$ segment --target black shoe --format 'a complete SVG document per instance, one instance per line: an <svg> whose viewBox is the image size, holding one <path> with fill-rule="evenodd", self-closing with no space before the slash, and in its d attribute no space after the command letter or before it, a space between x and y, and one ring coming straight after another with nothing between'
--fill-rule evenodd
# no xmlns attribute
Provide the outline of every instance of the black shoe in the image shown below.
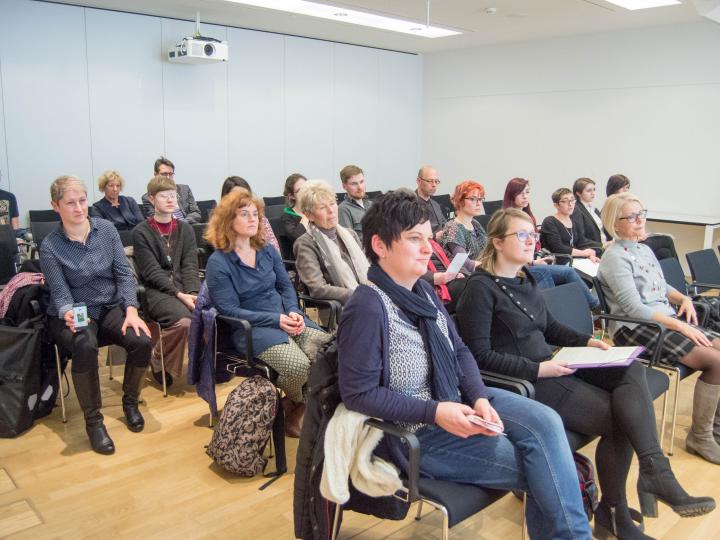
<svg viewBox="0 0 720 540"><path fill-rule="evenodd" d="M90 441L92 449L99 454L108 455L113 454L115 450L114 444L108 433L103 422L93 425L86 425L86 432Z"/></svg>
<svg viewBox="0 0 720 540"><path fill-rule="evenodd" d="M158 385L162 386L163 382L162 371L152 371L153 378L154 378ZM172 385L174 381L171 375L165 370L165 384L167 389Z"/></svg>
<svg viewBox="0 0 720 540"><path fill-rule="evenodd" d="M701 515L708 513L714 509L716 505L715 500L711 497L693 497L688 494L677 481L670 467L668 459L662 453L640 458L640 472L637 485L642 514L649 517L658 517L657 501L659 500L671 507L680 517L689 517Z"/></svg>
<svg viewBox="0 0 720 540"><path fill-rule="evenodd" d="M595 512L595 536L600 539L616 538L622 540L654 540L653 538L643 533L643 525L642 516L628 508L626 503L613 506L601 501ZM636 519L638 523L636 526Z"/></svg>
<svg viewBox="0 0 720 540"><path fill-rule="evenodd" d="M128 429L134 432L139 432L143 430L145 424L144 419L138 408L140 390L142 386L146 369L145 367L137 367L126 364L123 382L123 390L124 394L122 399L123 411L126 417Z"/></svg>

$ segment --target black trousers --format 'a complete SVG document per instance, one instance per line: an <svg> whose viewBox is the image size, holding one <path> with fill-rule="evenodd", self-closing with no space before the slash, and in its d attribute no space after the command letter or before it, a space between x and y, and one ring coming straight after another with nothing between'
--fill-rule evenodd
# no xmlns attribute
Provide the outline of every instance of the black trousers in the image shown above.
<svg viewBox="0 0 720 540"><path fill-rule="evenodd" d="M121 332L125 317L123 310L117 306L110 309L101 317L99 321L91 320L88 326L83 329L73 333L67 327L64 320L53 316L50 321L50 331L53 339L63 351L70 354L72 358L72 373L83 373L98 369L98 344L109 345L119 345L127 350L127 364L139 367L147 367L152 351L151 339L141 332L139 337L132 328L128 328L124 337Z"/></svg>
<svg viewBox="0 0 720 540"><path fill-rule="evenodd" d="M640 458L661 452L657 435L655 415L646 376L646 367L634 361L629 367L615 368L581 369L571 376L539 379L536 384L536 399L554 409L561 417L566 428L579 433L601 437L596 454L597 473L604 499L612 505L625 501L625 487L633 450Z"/></svg>

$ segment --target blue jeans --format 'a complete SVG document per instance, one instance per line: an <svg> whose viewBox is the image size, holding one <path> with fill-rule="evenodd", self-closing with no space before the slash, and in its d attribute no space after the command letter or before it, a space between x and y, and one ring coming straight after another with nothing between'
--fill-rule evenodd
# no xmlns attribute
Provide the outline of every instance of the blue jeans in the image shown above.
<svg viewBox="0 0 720 540"><path fill-rule="evenodd" d="M555 411L539 403L500 389L489 388L489 399L504 423L506 436L489 437L480 435L462 439L436 426L427 426L416 432L421 448L421 472L436 478L504 490L521 490L527 492L526 519L531 539L591 539L590 527L583 507L575 465L561 419Z"/></svg>
<svg viewBox="0 0 720 540"><path fill-rule="evenodd" d="M542 289L551 288L555 286L573 282L580 282L587 301L591 309L595 308L599 306L599 299L592 294L587 286L574 269L568 266L560 265L542 265L538 266L527 266L528 269L535 279L539 288Z"/></svg>

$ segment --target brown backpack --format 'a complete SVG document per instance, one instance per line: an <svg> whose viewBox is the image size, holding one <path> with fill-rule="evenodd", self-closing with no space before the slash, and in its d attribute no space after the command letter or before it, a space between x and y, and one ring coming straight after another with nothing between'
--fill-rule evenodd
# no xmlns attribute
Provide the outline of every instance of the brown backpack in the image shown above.
<svg viewBox="0 0 720 540"><path fill-rule="evenodd" d="M238 475L251 477L263 472L267 462L263 455L264 449L270 438L278 407L278 398L276 390L272 383L260 376L253 376L242 381L229 395L217 426L214 431L211 441L206 450L207 454L221 467Z"/></svg>

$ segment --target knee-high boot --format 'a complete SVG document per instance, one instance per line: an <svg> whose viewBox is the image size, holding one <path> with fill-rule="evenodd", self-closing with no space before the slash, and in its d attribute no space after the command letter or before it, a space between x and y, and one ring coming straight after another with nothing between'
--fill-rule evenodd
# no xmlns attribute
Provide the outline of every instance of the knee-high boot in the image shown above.
<svg viewBox="0 0 720 540"><path fill-rule="evenodd" d="M126 362L122 389L124 394L122 399L123 411L126 417L128 429L134 432L139 432L143 430L145 424L144 419L138 408L140 392L143 384L146 368L134 366Z"/></svg>
<svg viewBox="0 0 720 540"><path fill-rule="evenodd" d="M686 440L686 450L690 453L699 455L706 460L716 464L720 464L720 446L716 441L713 435L713 429L718 406L720 399L720 385L709 384L699 379L696 383L694 392L692 418L692 425Z"/></svg>
<svg viewBox="0 0 720 540"><path fill-rule="evenodd" d="M76 373L72 374L74 386L79 403L84 415L86 427L86 431L92 447L95 452L106 455L113 454L115 450L114 444L108 433L104 424L101 409L102 404L100 390L98 370L92 370L88 372Z"/></svg>

